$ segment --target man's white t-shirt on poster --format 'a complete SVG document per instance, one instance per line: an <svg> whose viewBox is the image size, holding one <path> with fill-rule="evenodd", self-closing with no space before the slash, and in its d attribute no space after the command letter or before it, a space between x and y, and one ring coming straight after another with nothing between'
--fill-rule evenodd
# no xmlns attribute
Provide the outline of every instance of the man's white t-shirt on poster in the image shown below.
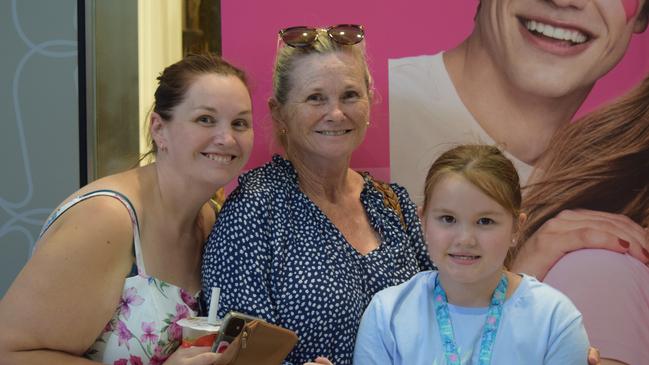
<svg viewBox="0 0 649 365"><path fill-rule="evenodd" d="M405 186L414 202L420 206L423 202L423 188L426 175L433 161L443 152L459 144L474 143L495 144L494 140L485 132L462 102L452 82L444 64L443 52L432 56L428 55L389 60L389 104L390 126L390 162L391 180ZM522 184L526 182L532 170L531 166L517 159L510 154L505 154L512 160L518 171Z"/></svg>

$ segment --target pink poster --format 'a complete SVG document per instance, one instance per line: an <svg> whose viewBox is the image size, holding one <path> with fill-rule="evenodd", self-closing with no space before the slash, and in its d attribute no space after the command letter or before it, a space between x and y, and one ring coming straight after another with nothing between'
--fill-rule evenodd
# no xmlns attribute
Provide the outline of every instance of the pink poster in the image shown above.
<svg viewBox="0 0 649 365"><path fill-rule="evenodd" d="M473 32L478 1L420 0L391 2L334 0L320 4L291 0L275 2L240 0L222 2L222 36L224 57L248 71L252 82L256 135L254 153L247 167L256 167L268 161L274 149L271 143L271 122L267 101L271 95L271 76L279 29L299 25L324 27L343 23L364 24L369 64L375 83L375 98L367 138L353 156L352 167L405 186L416 203L422 203L423 177L435 156L447 143L482 142L498 144L514 162L523 181L539 182L524 195L523 210L532 214L516 247L535 247L522 259L548 261L537 276L560 288L581 309L592 345L602 349L602 357L631 364L643 362L649 354L645 345L649 340L647 299L649 274L647 246L649 162L649 78L614 111L591 112L630 91L649 75L649 35L645 0L550 1L483 1L479 28L490 47L478 46L493 64L466 62L466 54L475 55L475 44L457 48ZM490 129L485 103L507 120L509 109L501 107L514 100L528 103L499 129ZM462 85L476 83L468 77L487 81L468 89ZM539 161L556 163L548 169L538 169ZM539 89L537 104L530 96L536 85ZM494 94L505 95L505 102L493 99ZM439 122L431 127L431 115ZM545 117L552 122L542 125Z"/></svg>
<svg viewBox="0 0 649 365"><path fill-rule="evenodd" d="M372 112L372 124L367 133L365 142L356 152L352 161L353 168L371 171L376 177L386 180L390 180L390 154L388 98L388 59L427 54L432 55L455 46L469 35L473 27L473 18L479 1L413 0L396 2L390 1L353 1L333 0L316 6L311 2L292 0L273 2L257 0L222 1L222 48L224 57L248 71L252 86L255 118L255 147L247 168L258 166L268 161L274 149L271 143L271 123L267 102L271 94L271 79L273 62L278 40L277 33L281 28L297 25L326 26L343 23L355 23L364 25L366 29L366 43L371 71L375 81L375 100ZM633 37L626 55L616 68L599 81L584 104L582 110L590 110L604 101L621 94L637 83L649 69L649 31Z"/></svg>

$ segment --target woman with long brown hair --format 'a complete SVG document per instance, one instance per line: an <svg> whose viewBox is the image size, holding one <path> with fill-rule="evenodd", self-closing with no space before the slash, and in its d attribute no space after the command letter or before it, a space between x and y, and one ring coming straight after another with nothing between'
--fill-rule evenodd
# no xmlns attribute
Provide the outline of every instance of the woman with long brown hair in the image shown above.
<svg viewBox="0 0 649 365"><path fill-rule="evenodd" d="M649 220L649 76L634 90L612 104L560 129L533 175L524 198L523 209L529 216L518 240L519 244L509 261L515 270L533 274L567 294L582 312L592 345L601 349L602 364L639 364L649 358L649 307L649 254L646 248ZM596 248L610 246L611 239L619 241L619 252ZM644 261L630 256L644 257Z"/></svg>

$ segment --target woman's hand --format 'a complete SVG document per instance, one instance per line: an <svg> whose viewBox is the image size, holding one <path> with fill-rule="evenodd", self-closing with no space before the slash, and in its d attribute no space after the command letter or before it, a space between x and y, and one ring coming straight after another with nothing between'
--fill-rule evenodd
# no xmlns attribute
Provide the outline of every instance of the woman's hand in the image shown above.
<svg viewBox="0 0 649 365"><path fill-rule="evenodd" d="M210 347L200 347L178 348L164 363L164 365L227 365L235 358L239 350L239 339L237 338L229 345L225 352L219 354L212 352Z"/></svg>
<svg viewBox="0 0 649 365"><path fill-rule="evenodd" d="M528 240L520 250L512 266L512 271L526 273L542 280L553 265L567 253L576 250L586 248L604 249L622 253L628 253L645 264L649 263L649 254L648 231L624 215L590 210L578 209L580 210L565 210L543 224Z"/></svg>
<svg viewBox="0 0 649 365"><path fill-rule="evenodd" d="M198 365L227 364L227 362L222 362L220 354L211 352L211 347L190 347L188 348L178 348L164 363L164 365Z"/></svg>
<svg viewBox="0 0 649 365"><path fill-rule="evenodd" d="M317 364L324 365L333 365L333 363L326 358L324 357L319 357L315 359L314 362L310 362L303 364L306 365L319 365Z"/></svg>

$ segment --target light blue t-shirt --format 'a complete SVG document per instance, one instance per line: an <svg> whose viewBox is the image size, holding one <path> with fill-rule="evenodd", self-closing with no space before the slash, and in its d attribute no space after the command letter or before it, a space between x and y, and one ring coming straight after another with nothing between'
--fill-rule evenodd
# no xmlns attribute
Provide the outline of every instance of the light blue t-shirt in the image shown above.
<svg viewBox="0 0 649 365"><path fill-rule="evenodd" d="M491 365L551 365L586 365L589 342L582 321L582 316L569 299L561 293L529 276L524 275L519 287L505 303L492 355ZM357 337L354 355L354 365L374 364L433 365L445 365L445 359L441 344L433 303L433 291L437 271L427 271L418 274L403 284L385 289L375 295L363 316ZM462 364L476 364L479 355L480 336L488 308L471 308L448 305Z"/></svg>

